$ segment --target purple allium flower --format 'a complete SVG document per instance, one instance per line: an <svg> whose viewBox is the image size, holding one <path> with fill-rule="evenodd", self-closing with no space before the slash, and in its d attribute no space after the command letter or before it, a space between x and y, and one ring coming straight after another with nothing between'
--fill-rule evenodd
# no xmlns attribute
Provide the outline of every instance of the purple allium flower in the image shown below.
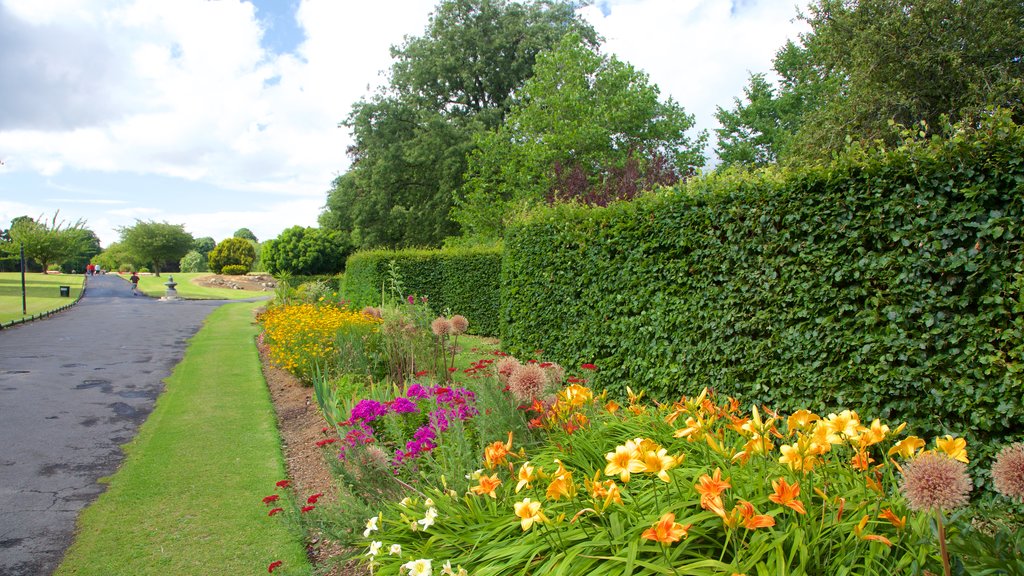
<svg viewBox="0 0 1024 576"><path fill-rule="evenodd" d="M901 491L907 499L909 509L916 511L927 511L937 509L950 510L967 505L971 483L965 464L940 453L927 452L921 454L904 466Z"/></svg>

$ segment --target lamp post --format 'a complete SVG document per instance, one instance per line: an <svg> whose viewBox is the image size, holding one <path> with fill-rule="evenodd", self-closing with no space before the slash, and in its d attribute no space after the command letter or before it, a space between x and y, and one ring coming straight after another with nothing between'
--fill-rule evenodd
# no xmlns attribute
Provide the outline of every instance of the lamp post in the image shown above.
<svg viewBox="0 0 1024 576"><path fill-rule="evenodd" d="M25 268L26 264L24 250L23 241L20 245L20 258L21 278L22 294L23 312L23 316L27 315L26 290Z"/></svg>

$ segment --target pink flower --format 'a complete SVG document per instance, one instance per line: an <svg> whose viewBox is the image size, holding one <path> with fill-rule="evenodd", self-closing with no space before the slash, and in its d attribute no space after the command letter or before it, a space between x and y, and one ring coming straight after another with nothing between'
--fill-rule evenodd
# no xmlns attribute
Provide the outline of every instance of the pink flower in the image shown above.
<svg viewBox="0 0 1024 576"><path fill-rule="evenodd" d="M996 490L1009 498L1024 499L1024 442L1020 442L1004 447L997 455L991 471Z"/></svg>
<svg viewBox="0 0 1024 576"><path fill-rule="evenodd" d="M908 502L908 507L915 511L927 511L935 509L950 510L967 505L971 483L965 464L940 453L927 452L920 455L904 466L903 481L901 489Z"/></svg>

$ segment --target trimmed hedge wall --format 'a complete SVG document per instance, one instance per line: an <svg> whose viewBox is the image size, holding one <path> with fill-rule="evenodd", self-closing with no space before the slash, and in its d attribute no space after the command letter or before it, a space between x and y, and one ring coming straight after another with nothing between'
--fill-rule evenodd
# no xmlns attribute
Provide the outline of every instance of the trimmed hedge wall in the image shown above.
<svg viewBox="0 0 1024 576"><path fill-rule="evenodd" d="M454 314L463 314L470 322L468 332L480 335L494 335L498 334L499 287L502 252L500 247L484 248L451 248L440 250L415 249L391 250L371 250L356 252L348 258L342 290L343 297L351 301L355 306L380 305L382 284L388 277L389 262L395 261L406 294L427 295L432 310L441 314L447 307Z"/></svg>
<svg viewBox="0 0 1024 576"><path fill-rule="evenodd" d="M912 143L892 151L853 149L828 167L707 177L682 188L601 209L561 205L536 211L510 227L504 244L501 338L506 351L528 355L535 349L568 366L594 361L598 366L593 385L621 394L628 385L667 400L706 387L781 410L855 408L865 417L911 422L917 435L964 434L971 441L1006 443L1024 435L1024 308L1020 299L1024 283L1024 129L998 115L975 133L960 132L949 139Z"/></svg>

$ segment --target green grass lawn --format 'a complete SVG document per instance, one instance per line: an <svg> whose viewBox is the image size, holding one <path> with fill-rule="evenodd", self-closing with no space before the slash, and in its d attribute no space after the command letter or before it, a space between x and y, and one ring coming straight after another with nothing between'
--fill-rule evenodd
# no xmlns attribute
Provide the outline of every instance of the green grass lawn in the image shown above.
<svg viewBox="0 0 1024 576"><path fill-rule="evenodd" d="M258 292L220 288L212 288L200 286L193 281L197 278L210 275L210 273L164 273L159 277L147 274L140 276L140 290L149 296L160 297L165 295L166 291L165 283L171 275L177 283L176 290L180 298L189 299L244 299L264 296L268 297L273 296L273 292ZM120 274L127 280L130 274Z"/></svg>
<svg viewBox="0 0 1024 576"><path fill-rule="evenodd" d="M303 546L278 518L269 518L261 499L274 492L276 480L285 478L281 442L254 341L253 309L260 304L227 304L213 312L200 332L191 341L182 362L176 367L152 414L126 449L126 459L119 471L109 479L109 489L80 515L75 541L55 575L72 575L263 574L273 560L285 562L279 573L310 571Z"/></svg>
<svg viewBox="0 0 1024 576"><path fill-rule="evenodd" d="M84 281L84 275L70 275L30 273L25 275L26 283L26 293L27 317L46 312L74 302L81 292ZM23 318L22 307L21 274L15 271L14 273L0 273L0 325ZM61 297L59 288L63 284L71 287L70 297Z"/></svg>

